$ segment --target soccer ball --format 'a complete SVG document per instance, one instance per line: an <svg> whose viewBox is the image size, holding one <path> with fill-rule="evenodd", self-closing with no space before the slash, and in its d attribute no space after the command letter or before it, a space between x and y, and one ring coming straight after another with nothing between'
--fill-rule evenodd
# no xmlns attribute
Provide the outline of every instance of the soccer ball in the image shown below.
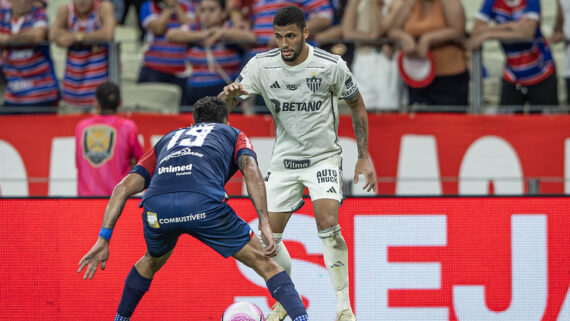
<svg viewBox="0 0 570 321"><path fill-rule="evenodd" d="M265 317L259 307L252 303L243 301L245 302L240 302L234 303L227 307L224 312L222 316L221 321L265 321Z"/></svg>

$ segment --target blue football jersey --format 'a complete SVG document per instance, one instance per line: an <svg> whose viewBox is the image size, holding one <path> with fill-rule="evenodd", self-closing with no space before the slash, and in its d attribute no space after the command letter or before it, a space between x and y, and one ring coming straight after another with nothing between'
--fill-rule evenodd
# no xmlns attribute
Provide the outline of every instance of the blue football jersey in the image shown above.
<svg viewBox="0 0 570 321"><path fill-rule="evenodd" d="M245 154L257 157L246 134L237 129L221 123L200 123L186 128L182 128L168 133L152 148L146 152L131 172L139 174L145 178L145 187L148 188L143 197L143 201L155 195L166 193L189 192L196 196L196 206L194 210L200 209L205 210L224 202L226 194L224 186L239 168L237 162L240 156Z"/></svg>

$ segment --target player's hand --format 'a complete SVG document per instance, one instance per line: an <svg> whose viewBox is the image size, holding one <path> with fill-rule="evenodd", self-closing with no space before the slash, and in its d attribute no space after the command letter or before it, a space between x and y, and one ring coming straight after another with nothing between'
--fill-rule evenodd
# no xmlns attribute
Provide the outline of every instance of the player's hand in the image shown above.
<svg viewBox="0 0 570 321"><path fill-rule="evenodd" d="M264 224L259 226L260 231L262 240L265 246L264 252L266 257L272 257L276 255L277 253L277 249L271 228L269 224Z"/></svg>
<svg viewBox="0 0 570 321"><path fill-rule="evenodd" d="M372 190L375 192L377 191L376 184L376 176L373 168L368 158L364 159L359 158L356 163L355 169L354 180L354 184L358 183L360 174L364 175L366 182L362 189L368 191Z"/></svg>
<svg viewBox="0 0 570 321"><path fill-rule="evenodd" d="M101 265L101 270L104 270L109 254L108 242L105 240L99 237L95 244L84 257L80 260L79 265L78 274L87 266L83 279L92 279L100 263Z"/></svg>
<svg viewBox="0 0 570 321"><path fill-rule="evenodd" d="M235 82L231 84L224 87L223 90L224 94L229 98L232 98L238 96L247 95L248 93L244 88L242 84L240 83Z"/></svg>

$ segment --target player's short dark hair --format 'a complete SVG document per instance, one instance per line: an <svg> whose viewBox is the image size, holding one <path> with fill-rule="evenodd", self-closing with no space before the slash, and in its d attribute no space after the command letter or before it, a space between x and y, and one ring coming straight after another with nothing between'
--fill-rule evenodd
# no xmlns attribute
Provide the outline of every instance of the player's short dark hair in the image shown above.
<svg viewBox="0 0 570 321"><path fill-rule="evenodd" d="M101 110L109 110L116 111L118 108L121 101L121 97L120 88L115 84L111 82L106 82L97 86L95 93L95 97L101 108Z"/></svg>
<svg viewBox="0 0 570 321"><path fill-rule="evenodd" d="M226 103L221 99L217 97L211 96L206 96L197 101L194 105L193 116L195 123L209 122L216 123L222 123L228 119L228 109Z"/></svg>
<svg viewBox="0 0 570 321"><path fill-rule="evenodd" d="M302 10L295 6L287 6L277 11L274 17L273 24L274 26L278 26L283 27L292 24L296 24L298 28L302 31L305 29L306 25L305 16Z"/></svg>

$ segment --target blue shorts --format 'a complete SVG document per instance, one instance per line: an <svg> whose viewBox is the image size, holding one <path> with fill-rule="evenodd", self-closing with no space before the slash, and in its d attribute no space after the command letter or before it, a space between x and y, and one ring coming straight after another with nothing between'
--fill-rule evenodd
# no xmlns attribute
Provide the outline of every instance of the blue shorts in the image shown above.
<svg viewBox="0 0 570 321"><path fill-rule="evenodd" d="M153 196L143 202L144 211L142 215L145 240L149 254L154 257L160 257L174 249L179 236L184 233L189 234L207 245L226 258L235 254L248 243L253 235L252 231L245 221L238 217L232 208L225 202L215 207L205 211L196 211L198 200L203 197L195 194L183 192L185 193L166 193Z"/></svg>

